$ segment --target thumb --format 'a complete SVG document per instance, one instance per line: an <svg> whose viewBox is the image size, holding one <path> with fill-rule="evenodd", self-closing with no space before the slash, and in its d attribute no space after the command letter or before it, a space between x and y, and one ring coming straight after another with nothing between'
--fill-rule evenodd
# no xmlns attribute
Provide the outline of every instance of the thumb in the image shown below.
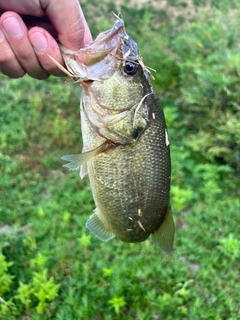
<svg viewBox="0 0 240 320"><path fill-rule="evenodd" d="M59 41L67 48L73 50L78 50L86 44L92 41L91 34L78 0L40 0L41 6L46 13L57 32Z"/></svg>

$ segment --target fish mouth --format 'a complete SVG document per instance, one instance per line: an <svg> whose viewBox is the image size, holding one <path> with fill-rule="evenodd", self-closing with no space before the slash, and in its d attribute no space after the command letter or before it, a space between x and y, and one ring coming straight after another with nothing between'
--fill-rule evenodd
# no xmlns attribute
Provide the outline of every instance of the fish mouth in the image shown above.
<svg viewBox="0 0 240 320"><path fill-rule="evenodd" d="M74 61L79 61L87 66L91 66L102 59L113 50L121 43L121 40L126 34L123 20L119 18L114 24L112 28L104 32L100 33L97 37L93 42L78 50L77 51L73 51L67 48L60 44L61 52L65 55L70 56L74 56Z"/></svg>
<svg viewBox="0 0 240 320"><path fill-rule="evenodd" d="M63 56L71 58L80 64L84 64L87 67L95 65L106 57L107 55L116 51L116 48L118 48L122 41L122 40L126 34L123 20L119 18L114 24L112 28L106 31L99 34L95 40L91 43L82 48L77 51L73 51L67 48L60 44L60 49Z"/></svg>
<svg viewBox="0 0 240 320"><path fill-rule="evenodd" d="M128 66L132 66L133 64L140 65L145 74L150 74L153 80L154 78L151 74L151 70L156 71L153 69L145 66L144 64L136 42L126 33L123 20L115 15L118 18L111 29L101 33L99 35L92 43L76 51L73 51L59 44L61 54L67 68L64 67L57 61L54 58L47 54L48 57L68 76L65 81L66 82L73 78L78 83L90 84L86 81L100 81L105 80L112 76L117 69L122 66L125 67L126 63L129 62ZM132 75L132 73L127 72L128 75Z"/></svg>
<svg viewBox="0 0 240 320"><path fill-rule="evenodd" d="M121 64L124 65L126 61L138 61L140 60L138 47L136 43L125 31L124 21L118 17L112 28L99 34L97 38L90 44L76 51L68 49L62 45L59 46L68 71L69 71L68 75L86 87L89 85L89 81L102 81L112 76L116 69L117 65Z"/></svg>

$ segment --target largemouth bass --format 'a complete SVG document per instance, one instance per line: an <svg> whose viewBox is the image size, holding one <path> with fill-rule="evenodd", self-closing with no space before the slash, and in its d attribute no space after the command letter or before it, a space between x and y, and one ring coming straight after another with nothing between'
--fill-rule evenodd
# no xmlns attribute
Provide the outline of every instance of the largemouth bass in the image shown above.
<svg viewBox="0 0 240 320"><path fill-rule="evenodd" d="M126 33L123 20L117 17L116 22L110 30L102 33L89 45L81 49L77 52L73 52L62 46L60 47L67 69L60 66L70 78L72 78L82 86L82 96L80 109L82 130L83 146L82 154L65 156L61 158L71 162L64 165L71 170L81 168L80 174L82 178L88 173L96 208L85 225L100 239L106 241L116 236L124 242L140 242L145 240L152 234L152 242L169 254L173 249L174 231L174 225L169 202L170 179L171 169L169 143L164 115L151 82L150 70L145 66L136 42Z"/></svg>

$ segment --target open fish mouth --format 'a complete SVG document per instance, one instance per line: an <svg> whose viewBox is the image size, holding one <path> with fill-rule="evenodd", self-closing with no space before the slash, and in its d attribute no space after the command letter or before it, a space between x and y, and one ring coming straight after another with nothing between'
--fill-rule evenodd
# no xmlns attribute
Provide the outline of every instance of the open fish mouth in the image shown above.
<svg viewBox="0 0 240 320"><path fill-rule="evenodd" d="M48 57L69 77L65 80L67 81L73 78L75 81L81 83L91 81L100 81L110 77L114 73L116 60L119 59L117 52L122 43L126 33L123 20L118 18L111 29L101 33L98 36L92 43L82 48L77 51L73 51L60 44L59 45L66 67L66 69L50 56Z"/></svg>
<svg viewBox="0 0 240 320"><path fill-rule="evenodd" d="M100 33L94 41L90 44L84 47L77 51L73 51L66 48L62 45L60 45L61 52L65 55L75 59L74 60L84 64L87 66L90 66L105 58L105 56L114 51L120 44L125 34L126 34L123 20L119 18L115 23L112 28L104 32Z"/></svg>
<svg viewBox="0 0 240 320"><path fill-rule="evenodd" d="M73 78L76 82L87 85L91 84L91 81L99 81L104 80L112 76L115 71L116 63L120 62L124 68L127 63L129 69L134 67L134 65L140 64L143 70L150 73L150 70L155 71L155 70L145 66L144 64L136 42L126 33L123 20L114 14L117 18L117 19L112 28L99 34L95 40L90 44L82 48L77 51L73 51L60 44L59 45L66 67L66 68L59 64L56 60L49 56L56 64L68 77L65 81L68 81Z"/></svg>

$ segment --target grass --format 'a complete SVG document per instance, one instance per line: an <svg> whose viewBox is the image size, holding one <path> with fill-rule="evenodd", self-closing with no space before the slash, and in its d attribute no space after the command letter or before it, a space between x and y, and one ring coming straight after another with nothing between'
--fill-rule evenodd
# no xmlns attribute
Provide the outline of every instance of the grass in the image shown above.
<svg viewBox="0 0 240 320"><path fill-rule="evenodd" d="M218 45L215 51L210 48L207 57L212 53L213 63L205 59L203 50L190 54L189 45L194 52L206 39L199 34L199 30L206 27L202 17L189 26L187 31L178 20L179 32L174 24L167 26L167 18L155 30L150 22L155 19L154 10L134 9L143 31L135 35L148 65L157 69L155 85L161 96L169 129L173 169L172 180L172 205L177 228L174 254L170 257L163 254L149 240L138 244L125 244L116 239L106 243L101 242L85 228L85 224L94 207L90 186L86 178L81 181L77 172L68 172L60 159L62 155L80 152L82 144L79 117L79 88L71 83L64 86L62 79L52 78L42 82L26 77L16 80L0 77L0 277L0 319L7 320L19 319L64 320L89 319L192 319L234 320L239 319L240 284L239 279L240 240L238 227L240 222L239 183L239 161L238 144L229 143L233 129L238 130L237 124L232 119L239 119L238 99L240 90L236 75L236 63L229 65L229 60L218 60L217 53L222 55L222 47ZM226 97L220 89L215 96L209 94L213 79L218 78L217 69L220 73L229 71L226 86L234 86L228 102L228 120L222 118L226 111L210 114L213 96L216 109ZM221 11L213 12L209 34L221 32ZM232 42L224 49L229 55L236 51L238 34L231 32ZM203 70L205 63L209 73L205 82L198 70ZM136 22L133 18L130 34L137 33ZM189 31L194 31L195 40L189 44ZM149 33L157 40L149 46ZM218 37L209 37L209 47ZM215 154L208 146L210 136L212 140L210 147L215 147ZM132 11L124 12L127 22ZM99 28L109 22L101 20ZM215 135L221 143L215 144ZM214 89L222 87L220 82ZM202 99L197 99L201 93Z"/></svg>

